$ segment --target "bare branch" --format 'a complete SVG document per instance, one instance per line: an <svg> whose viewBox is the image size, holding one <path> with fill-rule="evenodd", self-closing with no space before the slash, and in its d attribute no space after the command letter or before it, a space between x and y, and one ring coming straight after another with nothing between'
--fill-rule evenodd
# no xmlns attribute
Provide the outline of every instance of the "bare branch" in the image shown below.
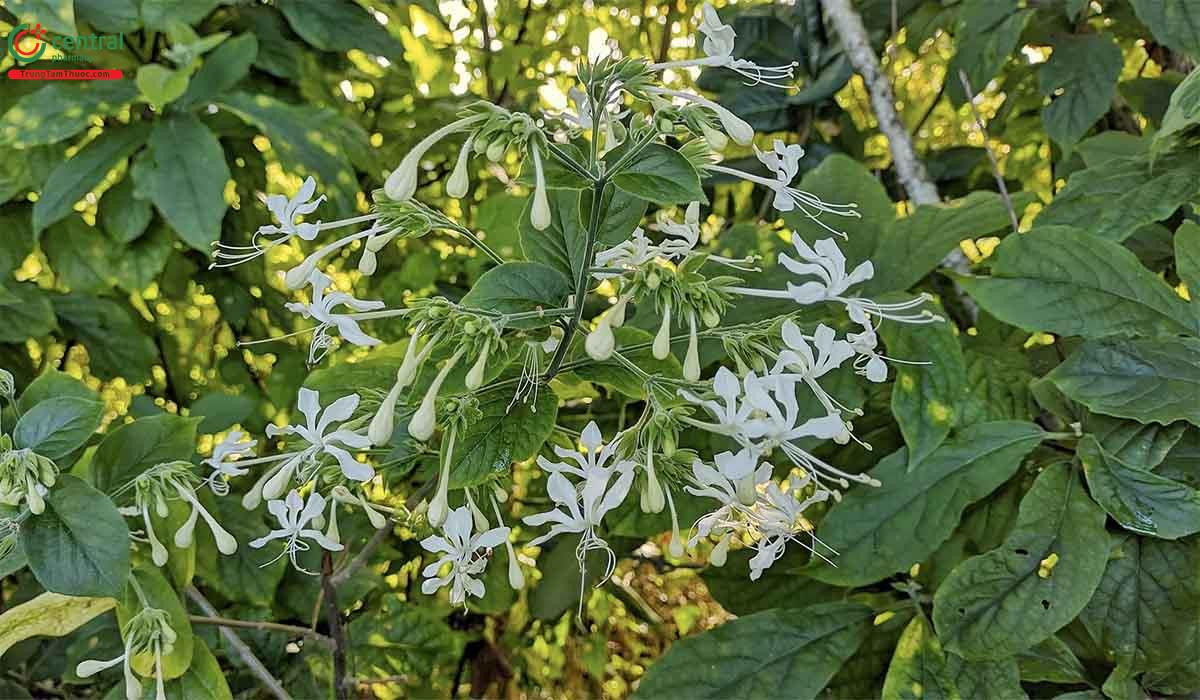
<svg viewBox="0 0 1200 700"><path fill-rule="evenodd" d="M959 70L959 78L965 91L973 118L983 140L984 149L989 159L994 177L1010 217L1013 233L1019 233L1019 221L1004 179L1001 174L997 160L988 142L988 135L980 114L974 102L975 94L965 71Z"/></svg>
<svg viewBox="0 0 1200 700"><path fill-rule="evenodd" d="M291 700L290 696L280 683L257 657L245 642L228 626L220 626L220 634L242 660L250 671L270 694L278 700ZM207 615L212 618L218 618L218 612L215 608L200 591L193 586L187 586L186 591L187 596Z"/></svg>

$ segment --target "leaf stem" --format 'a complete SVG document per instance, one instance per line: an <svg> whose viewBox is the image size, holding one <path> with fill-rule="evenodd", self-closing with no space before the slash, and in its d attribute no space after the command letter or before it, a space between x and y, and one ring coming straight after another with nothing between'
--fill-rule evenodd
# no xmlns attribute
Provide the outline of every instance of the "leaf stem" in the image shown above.
<svg viewBox="0 0 1200 700"><path fill-rule="evenodd" d="M604 192L608 184L607 177L602 175L592 185L592 201L584 257L577 275L574 295L572 301L573 315L571 321L564 330L564 335L558 346L544 377L545 381L549 381L557 374L569 348L574 335L581 321L584 307L584 300L591 275L589 268L594 255L594 249L599 233Z"/></svg>

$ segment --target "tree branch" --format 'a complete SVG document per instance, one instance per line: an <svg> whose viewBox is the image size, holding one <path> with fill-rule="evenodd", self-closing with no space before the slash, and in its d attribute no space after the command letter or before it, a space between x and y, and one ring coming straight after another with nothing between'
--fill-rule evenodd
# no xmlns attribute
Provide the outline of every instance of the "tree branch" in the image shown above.
<svg viewBox="0 0 1200 700"><path fill-rule="evenodd" d="M193 624L218 626L222 627L239 628L285 633L295 637L302 637L328 647L332 646L331 639L306 627L263 621L234 619L215 616L207 616L189 615L189 621Z"/></svg>
<svg viewBox="0 0 1200 700"><path fill-rule="evenodd" d="M350 689L347 680L346 657L346 646L340 611L336 598L336 592L332 580L332 558L330 552L326 551L322 555L321 576L321 585L329 630L329 635L332 640L333 674L333 687L335 700L351 700Z"/></svg>
<svg viewBox="0 0 1200 700"><path fill-rule="evenodd" d="M290 696L280 683L257 657L246 643L242 641L230 627L222 625L220 629L221 635L242 660L253 675L257 677L266 690L278 700L291 700ZM189 586L185 589L187 595L204 613L212 618L218 618L218 612L215 608L200 591L193 586Z"/></svg>
<svg viewBox="0 0 1200 700"><path fill-rule="evenodd" d="M960 69L958 76L965 91L966 97L977 128L983 141L983 146L991 165L993 175L999 189L1001 196L1009 214L1012 228L1014 234L1019 232L1019 221L1004 179L1001 174L997 160L988 142L988 134L979 112L974 102L975 95L966 72Z"/></svg>

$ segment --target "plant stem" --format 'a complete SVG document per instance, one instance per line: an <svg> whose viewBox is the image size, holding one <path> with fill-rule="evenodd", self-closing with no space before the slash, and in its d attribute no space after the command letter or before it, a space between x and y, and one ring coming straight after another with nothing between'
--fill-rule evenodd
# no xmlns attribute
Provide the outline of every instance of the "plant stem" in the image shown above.
<svg viewBox="0 0 1200 700"><path fill-rule="evenodd" d="M223 638L242 660L250 671L276 700L291 700L290 696L280 683L257 657L246 643L242 641L234 631L227 626L221 625L220 632ZM189 585L186 589L186 594L205 614L215 619L218 613L216 609L199 590Z"/></svg>
<svg viewBox="0 0 1200 700"><path fill-rule="evenodd" d="M305 627L264 621L232 619L211 615L207 616L189 615L189 621L193 624L270 631L283 633L312 640L324 646L332 646L332 640L328 637Z"/></svg>
<svg viewBox="0 0 1200 700"><path fill-rule="evenodd" d="M574 334L581 321L584 307L584 300L591 274L589 268L594 255L594 249L599 233L604 190L607 186L607 178L603 176L595 180L592 186L592 201L584 255L576 280L575 291L572 303L574 313L570 322L545 374L545 380L548 381L556 376L568 350Z"/></svg>
<svg viewBox="0 0 1200 700"><path fill-rule="evenodd" d="M332 640L333 674L334 699L339 700L352 700L347 682L346 655L346 646L340 611L336 598L336 592L332 577L332 558L330 552L326 551L322 555L321 585L329 630L329 635Z"/></svg>

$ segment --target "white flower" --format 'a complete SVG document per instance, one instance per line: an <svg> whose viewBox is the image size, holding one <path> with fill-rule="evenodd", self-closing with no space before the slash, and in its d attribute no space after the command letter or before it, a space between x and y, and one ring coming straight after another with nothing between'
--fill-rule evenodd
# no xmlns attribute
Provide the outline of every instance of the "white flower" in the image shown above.
<svg viewBox="0 0 1200 700"><path fill-rule="evenodd" d="M0 397L12 401L15 395L15 381L13 375L7 370L0 368Z"/></svg>
<svg viewBox="0 0 1200 700"><path fill-rule="evenodd" d="M753 127L729 110L716 102L695 94L662 88L649 87L644 91L651 95L658 95L676 98L697 104L713 112L717 117L726 133L736 142L741 145L749 145L753 142L754 134Z"/></svg>
<svg viewBox="0 0 1200 700"><path fill-rule="evenodd" d="M872 279L874 270L871 261L862 262L847 275L845 257L834 240L830 238L818 240L812 248L799 236L793 234L792 241L798 257L805 262L796 261L784 253L779 253L779 262L793 274L819 278L799 285L788 283L787 288L790 295L799 304L806 305L826 300L838 300L851 286Z"/></svg>
<svg viewBox="0 0 1200 700"><path fill-rule="evenodd" d="M767 482L755 510L755 525L761 535L756 543L757 553L749 561L751 580L755 580L783 554L789 541L800 542L797 535L807 532L814 544L800 543L817 556L828 561L814 546L819 542L802 516L804 511L813 504L828 500L832 492L819 488L810 496L801 500L801 489L809 484L806 478L798 485L785 490L773 482Z"/></svg>
<svg viewBox="0 0 1200 700"><path fill-rule="evenodd" d="M477 577L482 574L487 564L490 550L507 542L510 531L507 527L493 528L472 536L474 517L468 507L462 506L451 511L446 518L441 535L432 535L422 540L421 545L426 550L443 556L423 569L422 574L426 579L422 584L422 593L431 594L446 585L450 585L450 603L455 604L465 603L467 593L476 597L484 597L485 586ZM446 564L450 570L445 576L437 575Z"/></svg>
<svg viewBox="0 0 1200 700"><path fill-rule="evenodd" d="M384 302L360 300L347 293L337 291L326 293L326 289L332 284L332 279L315 269L308 278L312 288L312 298L310 303L289 302L285 305L288 310L301 314L305 319L312 318L320 323L313 329L314 335L310 348L309 360L310 364L319 361L333 342L326 332L329 327L336 327L341 338L345 341L358 346L367 347L378 345L381 341L363 332L352 314L335 312L334 308L340 305L345 305L358 312L372 311L384 308Z"/></svg>
<svg viewBox="0 0 1200 700"><path fill-rule="evenodd" d="M131 666L132 659L139 654L152 654L154 658L154 673L156 681L156 700L166 700L163 673L163 656L171 654L178 635L170 625L170 615L162 609L145 607L128 621L121 632L124 643L123 653L110 660L85 660L76 665L76 674L83 679L122 663L125 685L125 697L129 700L139 700L142 696L142 687Z"/></svg>
<svg viewBox="0 0 1200 700"><path fill-rule="evenodd" d="M781 329L781 336L788 349L779 355L779 363L798 373L806 379L816 379L837 368L847 359L854 355L854 348L846 341L836 340L835 331L822 323L818 325L812 337L812 345L807 341L797 325L789 319L784 322Z"/></svg>
<svg viewBox="0 0 1200 700"><path fill-rule="evenodd" d="M715 424L695 422L696 426L730 436L737 431L751 412L751 406L740 400L742 392L741 382L732 371L722 365L717 371L713 381L713 391L720 400L702 399L684 389L678 392L685 400L703 407L716 420Z"/></svg>
<svg viewBox="0 0 1200 700"><path fill-rule="evenodd" d="M255 508L260 498L274 499L284 493L294 474L300 468L305 482L319 464L323 455L331 456L337 461L346 478L356 481L366 481L373 477L374 471L369 465L356 461L347 449L364 449L370 446L370 437L337 425L351 417L360 400L357 393L342 397L332 403L322 412L317 391L301 387L297 405L307 421L301 425L288 425L282 428L269 424L265 431L270 438L285 435L297 436L307 444L300 449L275 456L277 464L264 474L242 501L247 509Z"/></svg>
<svg viewBox="0 0 1200 700"><path fill-rule="evenodd" d="M312 573L305 570L297 564L297 554L308 550L311 546L304 540L312 540L325 550L332 551L340 551L344 548L342 544L332 540L315 528L307 527L311 520L322 515L326 503L325 498L313 491L305 502L296 490L291 490L284 500L270 500L267 507L270 513L275 516L280 526L266 535L249 542L252 548L261 548L271 541L279 539L285 540L285 547L279 556L263 565L271 564L286 554L295 568L305 573Z"/></svg>
<svg viewBox="0 0 1200 700"><path fill-rule="evenodd" d="M267 196L264 202L277 223L259 227L249 246L233 246L214 241L214 261L209 267L230 267L257 258L270 248L285 242L296 236L306 240L313 240L322 228L321 223L297 222L298 218L313 213L325 199L324 194L313 201L317 183L312 177L308 177L293 198L278 194Z"/></svg>
<svg viewBox="0 0 1200 700"><path fill-rule="evenodd" d="M731 175L768 188L774 192L773 206L780 212L798 210L823 228L844 238L845 234L832 228L818 217L821 213L845 217L860 217L855 204L832 204L824 201L814 194L791 187L790 184L798 172L798 162L805 152L799 145L786 145L776 138L771 151L764 152L754 148L759 160L772 172L774 180L717 164L705 165L706 170Z"/></svg>
<svg viewBox="0 0 1200 700"><path fill-rule="evenodd" d="M877 334L872 327L867 325L861 333L847 333L847 339L857 356L854 365L857 373L865 377L871 382L878 383L886 381L888 372L885 357L875 352L878 342Z"/></svg>
<svg viewBox="0 0 1200 700"><path fill-rule="evenodd" d="M692 467L693 483L683 488L691 494L716 500L721 504L716 510L701 517L696 524L697 533L689 542L689 547L694 547L697 540L709 536L715 529L721 534L728 530L738 529L740 520L757 501L757 487L770 479L772 468L770 464L757 465L757 458L751 448L744 448L737 453L723 452L714 456L714 466L710 466L699 460L694 461Z"/></svg>
<svg viewBox="0 0 1200 700"><path fill-rule="evenodd" d="M616 442L601 447L602 436L594 420L583 431L581 442L588 449L587 454L555 446L556 454L575 463L553 463L543 457L538 458L539 466L550 473L547 483L547 492L557 508L546 512L525 517L522 522L535 527L551 522L550 530L531 541L530 546L536 546L562 534L579 533L583 536L577 549L577 558L582 573L585 566L587 551L600 549L608 554L608 564L602 580L607 580L615 566L615 555L607 543L594 532L606 514L621 504L629 492L634 476L634 463L625 459L611 466L605 466L615 453ZM578 486L567 478L567 474L582 478Z"/></svg>
<svg viewBox="0 0 1200 700"><path fill-rule="evenodd" d="M646 263L663 256L663 249L648 239L643 228L637 227L629 238L616 245L595 254L594 261L596 267L619 268L630 270L638 268ZM620 273L598 272L592 275L597 279L607 279L620 276Z"/></svg>
<svg viewBox="0 0 1200 700"><path fill-rule="evenodd" d="M752 416L741 424L741 433L748 442L763 441L767 446L784 445L792 441L807 437L829 439L843 430L844 425L839 415L829 415L801 421L794 381L779 375L768 375L760 379L750 373L744 383L746 400L754 409Z"/></svg>
<svg viewBox="0 0 1200 700"><path fill-rule="evenodd" d="M385 182L384 190L387 197L395 202L403 202L411 199L416 190L418 181L418 169L421 159L432 146L442 139L488 118L487 112L460 119L435 131L422 140L408 152L394 171L390 174Z"/></svg>
<svg viewBox="0 0 1200 700"><path fill-rule="evenodd" d="M222 527L200 502L195 494L195 487L200 484L200 478L191 471L192 463L185 461L173 461L155 465L138 475L127 488L132 488L134 492L133 505L117 508L122 515L141 517L145 526L143 534L134 538L150 543L152 560L156 566L163 566L168 562L169 553L158 538L151 517L152 510L160 519L167 518L170 513L167 501L182 500L192 507L189 516L173 535L176 547L185 548L192 544L195 525L202 516L212 533L218 550L225 555L234 553L238 546L236 539Z"/></svg>
<svg viewBox="0 0 1200 700"><path fill-rule="evenodd" d="M702 10L702 21L698 30L705 35L703 48L707 56L714 58L732 57L736 34L734 29L730 26L722 23L719 16L715 10L709 3L704 3Z"/></svg>
<svg viewBox="0 0 1200 700"><path fill-rule="evenodd" d="M228 478L241 476L249 472L247 468L237 466L237 460L248 455L252 455L257 444L256 440L243 441L247 434L232 429L221 442L214 446L211 456L200 463L210 467L214 470L205 481L213 492L219 495L226 495L229 491Z"/></svg>

